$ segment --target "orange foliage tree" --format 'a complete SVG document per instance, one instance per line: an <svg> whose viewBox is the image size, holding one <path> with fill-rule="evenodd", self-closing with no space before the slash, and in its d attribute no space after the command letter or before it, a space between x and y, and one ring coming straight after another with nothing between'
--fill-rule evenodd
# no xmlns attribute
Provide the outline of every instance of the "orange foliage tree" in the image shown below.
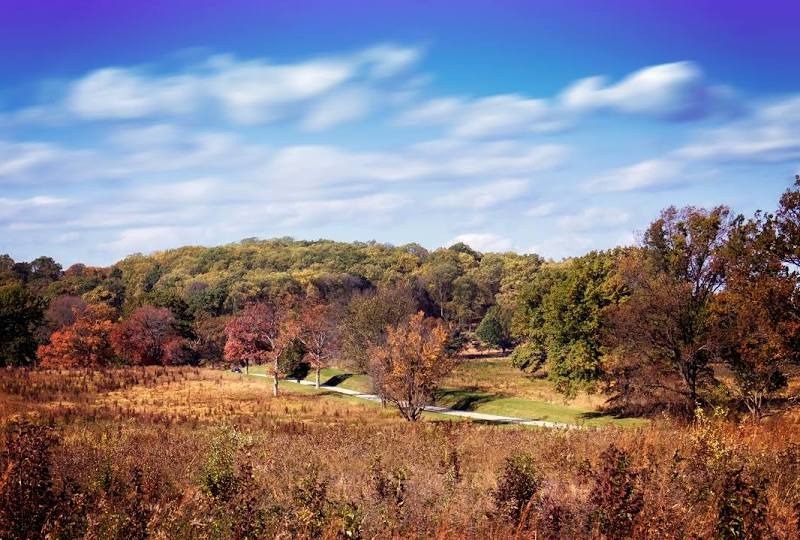
<svg viewBox="0 0 800 540"><path fill-rule="evenodd" d="M53 368L92 367L100 367L109 365L114 358L114 352L110 343L110 336L114 327L113 319L114 311L103 303L82 308L82 314L76 318L73 323L62 327L51 335L49 343L39 346L37 353L42 367Z"/></svg>
<svg viewBox="0 0 800 540"><path fill-rule="evenodd" d="M398 325L387 327L386 344L370 348L370 373L376 390L383 399L394 404L406 420L413 421L418 419L426 406L432 402L441 380L451 371L455 364L454 357L447 351L448 331L442 320L425 317L423 312L419 312Z"/></svg>

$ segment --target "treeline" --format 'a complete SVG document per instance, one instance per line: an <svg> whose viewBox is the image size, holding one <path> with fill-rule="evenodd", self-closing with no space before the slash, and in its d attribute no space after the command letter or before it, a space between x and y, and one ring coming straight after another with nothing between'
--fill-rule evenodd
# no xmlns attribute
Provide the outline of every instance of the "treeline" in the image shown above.
<svg viewBox="0 0 800 540"><path fill-rule="evenodd" d="M7 255L0 258L0 316L4 320L0 365L106 365L121 362L135 364L164 364L214 362L226 360L225 347L229 337L238 334L251 305L269 306L268 312L312 325L311 312L346 330L337 342L352 367L366 371L368 346L386 333L386 324L395 324L419 311L445 321L454 334L476 326L500 297L510 302L544 262L537 255L480 254L462 243L430 252L415 244L397 247L374 243L346 243L327 241L297 241L286 239L260 240L248 239L236 244L211 248L187 247L147 255L135 254L105 269L76 264L64 270L50 257L41 257L29 263L14 261ZM237 358L243 363L265 361L265 355L241 353ZM228 360L235 355L229 346Z"/></svg>
<svg viewBox="0 0 800 540"><path fill-rule="evenodd" d="M432 338L437 360L446 365L473 329L483 345L512 352L512 363L523 370L548 377L563 394L605 389L617 411L640 414L662 410L691 415L698 405L723 404L745 409L758 416L779 404L800 351L800 299L797 292L800 257L800 179L782 196L776 212L744 217L725 207L667 209L646 229L638 246L597 252L555 263L534 255L479 253L462 243L430 252L415 243L398 247L374 243L246 239L239 243L212 248L190 247L129 257L106 269L76 264L65 270L47 256L24 264L0 257L0 365L99 366L115 364L197 364L202 362L269 363L276 380L306 366L318 368L335 363L370 372L378 388L402 351L402 340ZM427 369L440 378L443 371L407 356L408 369Z"/></svg>

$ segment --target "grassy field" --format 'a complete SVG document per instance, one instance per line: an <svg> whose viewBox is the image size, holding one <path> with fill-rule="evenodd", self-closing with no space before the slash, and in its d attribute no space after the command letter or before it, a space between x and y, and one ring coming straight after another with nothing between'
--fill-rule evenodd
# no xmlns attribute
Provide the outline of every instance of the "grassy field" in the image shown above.
<svg viewBox="0 0 800 540"><path fill-rule="evenodd" d="M716 538L725 519L751 527L768 527L768 537L791 538L798 534L794 508L800 508L800 431L792 417L773 418L760 425L732 424L720 418L704 420L693 426L659 420L634 429L611 426L601 430L546 430L450 421L404 422L392 409L311 387L283 383L280 397L271 396L269 380L210 369L153 367L98 370L0 370L0 486L0 538L45 537L29 531L45 531L51 538L169 538L173 539L296 538L611 538L611 532L595 519L599 512L622 512L625 536L656 538ZM535 494L529 514L510 518L506 506L519 488ZM504 398L503 410L527 411L528 404L514 410L514 398ZM539 407L564 404L541 401Z"/></svg>
<svg viewBox="0 0 800 540"><path fill-rule="evenodd" d="M617 418L597 412L605 398L600 395L579 394L576 398L568 402L553 390L547 381L527 375L510 366L507 358L463 359L446 381L436 400L437 405L464 411L470 411L489 414L588 426L601 426L608 425L635 426L643 424L646 420L635 418ZM371 381L367 375L350 373L336 368L322 369L321 384L362 392L372 392ZM253 366L250 373L266 373L266 366ZM315 374L311 372L305 379L313 382ZM314 392L313 388L301 387L304 392ZM282 384L289 386L291 382Z"/></svg>
<svg viewBox="0 0 800 540"><path fill-rule="evenodd" d="M281 396L272 397L269 379L210 369L153 367L98 370L0 370L0 469L12 476L0 478L0 501L38 504L17 514L22 523L36 523L37 508L52 508L40 519L52 537L218 539L273 537L298 538L610 538L594 518L600 511L632 513L625 526L629 537L716 537L723 518L770 529L768 537L791 538L798 533L794 509L800 507L800 432L793 417L774 418L760 425L736 424L713 418L691 426L664 421L636 422L615 420L601 430L553 430L481 423L428 414L421 423L404 422L393 409L323 389L281 381ZM598 425L608 421L539 388L543 381L520 376L516 382L494 380L509 367L501 358L465 362L450 377L440 403L483 412ZM529 517L509 519L503 507L507 482L523 482L536 493ZM55 447L41 449L41 439L13 439L22 418L46 426L56 437ZM370 380L331 369L324 372L323 380L366 391ZM44 506L19 491L25 485L53 486ZM509 460L522 456L531 463L531 477L509 470ZM632 494L627 504L612 488L619 483ZM26 470L25 475L48 475L42 482L13 475ZM500 396L500 388L519 392L523 397ZM0 507L0 538L5 517Z"/></svg>

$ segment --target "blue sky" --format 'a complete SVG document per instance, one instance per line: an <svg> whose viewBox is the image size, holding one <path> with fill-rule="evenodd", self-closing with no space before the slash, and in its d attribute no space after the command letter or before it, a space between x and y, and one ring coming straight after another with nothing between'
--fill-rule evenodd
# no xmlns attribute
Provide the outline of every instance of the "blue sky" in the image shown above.
<svg viewBox="0 0 800 540"><path fill-rule="evenodd" d="M741 212L770 208L800 169L800 46L796 26L800 10L794 2L674 1L659 7L635 0L524 2L365 2L187 2L5 1L0 7L0 87L0 250L22 261L47 253L63 263L108 264L126 255L189 244L213 245L253 236L418 242L431 248L462 240L481 250L534 251L554 259L635 241L636 234L666 205L729 205Z"/></svg>

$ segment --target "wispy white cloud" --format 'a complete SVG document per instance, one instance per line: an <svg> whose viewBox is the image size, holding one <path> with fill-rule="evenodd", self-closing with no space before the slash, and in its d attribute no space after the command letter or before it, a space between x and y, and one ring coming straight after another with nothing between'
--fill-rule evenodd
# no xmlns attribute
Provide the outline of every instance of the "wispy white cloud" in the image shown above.
<svg viewBox="0 0 800 540"><path fill-rule="evenodd" d="M420 48L391 45L380 45L345 55L316 58L291 64L275 64L263 59L243 60L227 55L214 56L202 64L188 67L177 73L163 74L144 67L130 68L115 67L96 70L71 84L65 99L65 109L77 117L92 120L116 120L213 114L219 112L235 124L246 125L264 124L289 117L306 117L305 124L309 129L321 129L362 116L368 104L362 98L367 95L367 90L391 93L388 87L382 85L382 79L400 76L417 62L421 54ZM348 85L364 87L358 99ZM322 111L326 103L330 110Z"/></svg>
<svg viewBox="0 0 800 540"><path fill-rule="evenodd" d="M400 125L443 125L451 136L471 138L504 137L528 133L551 133L573 126L581 117L589 113L600 111L670 120L695 120L713 115L730 114L740 109L731 89L709 83L698 66L690 62L677 62L647 67L635 72L615 84L608 84L605 77L597 76L578 80L554 98L532 98L517 94L503 94L471 99L456 97L437 97L409 108L398 117Z"/></svg>
<svg viewBox="0 0 800 540"><path fill-rule="evenodd" d="M525 211L525 215L532 217L544 217L552 215L555 210L557 206L555 202L545 202L534 205Z"/></svg>
<svg viewBox="0 0 800 540"><path fill-rule="evenodd" d="M557 225L561 228L571 231L587 231L619 226L628 223L630 219L630 215L625 211L620 209L607 207L589 207L576 214L564 215L557 220Z"/></svg>
<svg viewBox="0 0 800 540"><path fill-rule="evenodd" d="M596 177L583 184L584 189L594 192L620 192L665 189L686 183L687 178L685 169L681 163L673 158L646 160L638 163L613 170Z"/></svg>
<svg viewBox="0 0 800 540"><path fill-rule="evenodd" d="M51 221L54 216L60 215L60 210L68 206L70 203L69 199L49 196L41 195L24 198L16 198L0 197L0 224L23 217Z"/></svg>
<svg viewBox="0 0 800 540"><path fill-rule="evenodd" d="M524 180L511 179L493 182L486 184L452 191L434 199L434 205L443 207L475 209L486 209L517 198L525 193L528 189L528 182Z"/></svg>
<svg viewBox="0 0 800 540"><path fill-rule="evenodd" d="M104 68L91 73L73 84L66 98L67 110L80 117L92 120L103 119L130 119L156 115L185 114L192 111L197 105L199 86L197 78L190 76L173 76L158 78L151 78L123 68Z"/></svg>
<svg viewBox="0 0 800 540"><path fill-rule="evenodd" d="M565 121L550 106L546 100L525 98L521 95L497 95L471 100L452 98L434 99L406 112L400 117L399 122L406 125L435 124L446 125L451 136L469 138L502 137L526 133L545 133L560 130L565 126Z"/></svg>
<svg viewBox="0 0 800 540"><path fill-rule="evenodd" d="M796 95L763 105L752 114L739 121L717 128L703 131L695 141L678 150L677 155L683 159L710 161L782 162L800 160L800 96Z"/></svg>
<svg viewBox="0 0 800 540"><path fill-rule="evenodd" d="M308 111L302 121L302 127L309 131L323 131L340 124L353 121L365 117L379 99L375 93L365 88L354 88L335 93L322 99L310 106Z"/></svg>
<svg viewBox="0 0 800 540"><path fill-rule="evenodd" d="M541 241L529 246L524 252L529 253L543 254L550 258L556 259L583 254L593 245L593 238L584 234L568 233L559 232L545 237Z"/></svg>
<svg viewBox="0 0 800 540"><path fill-rule="evenodd" d="M68 182L85 179L97 179L90 171L96 171L97 155L93 150L71 150L49 142L10 142L0 140L0 185L7 184L27 185Z"/></svg>
<svg viewBox="0 0 800 540"><path fill-rule="evenodd" d="M615 84L607 84L607 78L598 76L582 79L574 83L561 94L560 101L569 110L580 112L601 110L673 120L692 120L719 113L731 113L736 107L732 92L726 88L710 84L699 67L695 63L685 61L652 66L636 71Z"/></svg>

